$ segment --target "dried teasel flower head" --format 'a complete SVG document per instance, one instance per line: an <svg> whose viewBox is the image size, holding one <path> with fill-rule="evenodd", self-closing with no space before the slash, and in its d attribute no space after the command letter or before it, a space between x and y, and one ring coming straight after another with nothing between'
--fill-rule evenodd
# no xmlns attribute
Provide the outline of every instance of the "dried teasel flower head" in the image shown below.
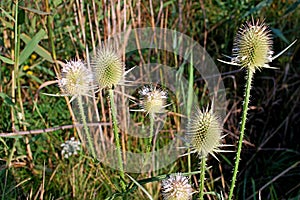
<svg viewBox="0 0 300 200"><path fill-rule="evenodd" d="M163 199L166 200L188 200L192 199L192 195L196 192L195 191L189 183L189 181L188 177L183 176L181 173L174 173L176 174L171 174L170 177L162 181L162 191Z"/></svg>
<svg viewBox="0 0 300 200"><path fill-rule="evenodd" d="M142 108L142 110L151 116L153 116L158 113L163 113L165 109L168 105L166 104L167 98L167 92L162 89L156 87L151 84L152 85L148 85L141 87L143 88L139 90L139 94L141 95L140 104Z"/></svg>
<svg viewBox="0 0 300 200"><path fill-rule="evenodd" d="M75 99L76 97L81 96L89 96L91 91L92 90L96 88L92 83L93 81L93 77L92 73L89 69L85 67L84 63L80 60L76 61L68 61L63 67L61 73L61 78L58 79L58 84L65 96L72 96L72 97L71 101Z"/></svg>

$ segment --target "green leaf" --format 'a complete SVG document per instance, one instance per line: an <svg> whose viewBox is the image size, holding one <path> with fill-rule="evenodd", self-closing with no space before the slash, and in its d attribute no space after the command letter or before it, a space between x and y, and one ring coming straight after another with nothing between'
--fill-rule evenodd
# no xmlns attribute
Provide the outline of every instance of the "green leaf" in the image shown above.
<svg viewBox="0 0 300 200"><path fill-rule="evenodd" d="M0 97L3 99L4 103L9 105L10 106L14 106L14 104L10 97L6 94L4 93L0 93Z"/></svg>
<svg viewBox="0 0 300 200"><path fill-rule="evenodd" d="M272 32L278 37L286 43L289 44L289 42L287 38L285 37L281 31L281 30L275 28L271 28Z"/></svg>
<svg viewBox="0 0 300 200"><path fill-rule="evenodd" d="M3 26L7 27L12 30L13 30L14 27L13 24L5 20L4 18L0 17L1 23L2 21Z"/></svg>
<svg viewBox="0 0 300 200"><path fill-rule="evenodd" d="M55 0L53 1L54 7L56 7L62 3L62 0Z"/></svg>
<svg viewBox="0 0 300 200"><path fill-rule="evenodd" d="M50 15L51 13L46 12L31 8L20 6L18 7L26 11L27 11L40 15Z"/></svg>
<svg viewBox="0 0 300 200"><path fill-rule="evenodd" d="M127 173L126 175L141 189L144 193L145 193L148 198L148 199L153 200L153 198L151 196L143 186L138 183L138 181L137 181L129 175Z"/></svg>
<svg viewBox="0 0 300 200"><path fill-rule="evenodd" d="M46 67L38 65L39 66L34 67L40 70L45 74L47 74L53 77L55 76L54 72L50 69Z"/></svg>
<svg viewBox="0 0 300 200"><path fill-rule="evenodd" d="M243 18L248 17L246 16L252 15L257 12L258 12L264 8L270 6L273 1L274 0L263 0L265 1L260 1L260 3L259 3L253 8L252 8L244 14Z"/></svg>
<svg viewBox="0 0 300 200"><path fill-rule="evenodd" d="M43 84L43 81L37 77L33 75L28 75L31 79L40 84Z"/></svg>
<svg viewBox="0 0 300 200"><path fill-rule="evenodd" d="M14 22L15 20L11 15L2 8L0 7L1 12L12 21Z"/></svg>
<svg viewBox="0 0 300 200"><path fill-rule="evenodd" d="M35 52L36 47L41 40L46 34L46 32L42 29L30 40L32 41L29 41L24 49L21 53L20 56L19 65L21 65L33 52L34 50Z"/></svg>
<svg viewBox="0 0 300 200"><path fill-rule="evenodd" d="M297 1L293 3L293 4L288 7L284 14L286 15L292 12L297 8L300 3L300 0Z"/></svg>
<svg viewBox="0 0 300 200"><path fill-rule="evenodd" d="M54 62L50 53L48 52L50 51L48 51L39 45L37 45L35 49L35 52L40 56L48 61L52 63L54 63ZM20 37L26 44L30 42L31 40L31 38L24 33L22 33Z"/></svg>
<svg viewBox="0 0 300 200"><path fill-rule="evenodd" d="M13 63L15 62L10 59L6 57L0 55L0 60L1 60L5 63L12 65L15 64Z"/></svg>

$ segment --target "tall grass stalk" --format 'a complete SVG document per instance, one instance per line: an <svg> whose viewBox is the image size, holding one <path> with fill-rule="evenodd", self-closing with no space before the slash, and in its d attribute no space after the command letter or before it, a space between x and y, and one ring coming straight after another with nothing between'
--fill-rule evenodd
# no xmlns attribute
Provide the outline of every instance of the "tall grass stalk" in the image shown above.
<svg viewBox="0 0 300 200"><path fill-rule="evenodd" d="M188 90L187 107L187 116L189 119L192 108L193 100L194 89L193 91L194 79L194 72L193 59L193 55L191 52L191 56L189 68L189 73ZM188 173L191 173L191 159L190 148L188 148ZM189 175L189 180L191 183L191 175Z"/></svg>
<svg viewBox="0 0 300 200"><path fill-rule="evenodd" d="M246 86L244 95L243 110L241 124L241 128L239 140L238 145L238 150L237 150L235 163L232 180L230 190L229 196L228 200L231 200L233 196L233 193L236 181L237 175L240 159L241 152L244 134L247 117L248 107L250 95L251 85L254 73L250 68L247 68Z"/></svg>
<svg viewBox="0 0 300 200"><path fill-rule="evenodd" d="M125 177L124 172L123 163L121 149L119 134L118 124L116 114L116 107L114 101L114 93L113 89L109 89L109 95L111 110L112 119L113 123L113 130L115 139L117 154L118 163L120 172L121 179L120 184L121 182L121 186L123 190L124 192L126 188L126 185L124 181Z"/></svg>
<svg viewBox="0 0 300 200"><path fill-rule="evenodd" d="M16 95L15 90L17 86L17 82L19 63L20 44L20 34L18 23L18 10L19 4L18 0L15 3L15 14L14 33L14 50L13 54L14 56L14 67L12 71L12 79L11 98L13 103L15 103L15 101ZM11 114L12 126L12 130L14 131L16 130L15 125L16 119L14 111L14 107L11 107Z"/></svg>
<svg viewBox="0 0 300 200"><path fill-rule="evenodd" d="M51 49L51 54L53 59L55 63L55 67L54 70L56 74L58 74L59 68L56 58L57 58L56 53L56 51L54 41L54 35L52 26L53 22L53 17L52 15L48 15L47 18L47 26L49 42L49 45ZM46 12L49 13L51 12L49 1L50 0L45 0Z"/></svg>

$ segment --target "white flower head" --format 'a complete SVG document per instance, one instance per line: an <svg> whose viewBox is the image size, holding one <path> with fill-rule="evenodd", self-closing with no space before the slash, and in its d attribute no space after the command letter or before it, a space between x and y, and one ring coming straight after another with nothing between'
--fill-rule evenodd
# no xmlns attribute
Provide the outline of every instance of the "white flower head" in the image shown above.
<svg viewBox="0 0 300 200"><path fill-rule="evenodd" d="M81 144L80 141L76 141L74 137L70 138L72 139L66 141L65 143L61 144L61 148L62 146L63 148L61 152L62 156L65 156L63 157L68 158L73 155L77 155L81 148Z"/></svg>
<svg viewBox="0 0 300 200"><path fill-rule="evenodd" d="M162 191L163 199L166 200L188 200L192 199L192 195L196 192L195 191L189 183L189 178L184 176L180 173L178 173L170 175L170 177L162 181Z"/></svg>
<svg viewBox="0 0 300 200"><path fill-rule="evenodd" d="M167 97L167 92L162 89L160 89L156 87L151 84L152 85L143 86L143 88L137 92L141 95L140 102L140 104L142 108L142 111L145 112L151 116L153 116L158 113L163 113L168 105L166 105Z"/></svg>
<svg viewBox="0 0 300 200"><path fill-rule="evenodd" d="M96 88L93 84L92 86L93 79L93 76L91 72L88 68L85 67L84 63L80 60L76 61L70 61L65 64L61 72L61 78L58 79L58 84L64 94L68 96L72 96L71 102L74 98L75 98L79 96L88 96L90 95L90 91Z"/></svg>

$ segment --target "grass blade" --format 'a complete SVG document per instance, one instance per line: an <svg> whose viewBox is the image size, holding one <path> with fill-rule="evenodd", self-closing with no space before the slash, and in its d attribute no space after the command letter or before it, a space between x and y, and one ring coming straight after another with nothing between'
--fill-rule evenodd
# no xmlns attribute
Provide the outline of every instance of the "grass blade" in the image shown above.
<svg viewBox="0 0 300 200"><path fill-rule="evenodd" d="M15 64L13 63L15 62L10 59L6 57L0 55L0 60L1 60L5 63L12 65Z"/></svg>
<svg viewBox="0 0 300 200"><path fill-rule="evenodd" d="M151 196L143 186L138 183L135 179L130 176L131 175L125 174L144 192L150 200L154 200L153 199Z"/></svg>
<svg viewBox="0 0 300 200"><path fill-rule="evenodd" d="M38 44L46 34L46 32L42 29L31 39L33 40L29 41L23 51L21 52L19 61L19 65L21 65L32 53L35 49Z"/></svg>
<svg viewBox="0 0 300 200"><path fill-rule="evenodd" d="M52 63L54 63L54 62L50 53L48 52L50 51L48 51L39 45L36 46L34 51L40 56L48 61ZM31 40L31 38L27 35L23 33L22 33L20 37L27 45Z"/></svg>

